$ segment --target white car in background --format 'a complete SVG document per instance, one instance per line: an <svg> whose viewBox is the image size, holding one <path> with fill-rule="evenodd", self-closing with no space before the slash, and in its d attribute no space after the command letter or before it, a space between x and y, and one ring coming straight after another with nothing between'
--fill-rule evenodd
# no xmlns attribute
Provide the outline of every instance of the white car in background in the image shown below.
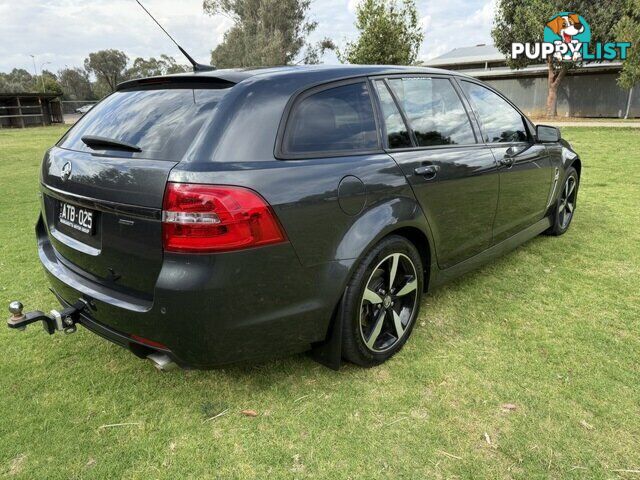
<svg viewBox="0 0 640 480"><path fill-rule="evenodd" d="M94 105L92 104L88 104L80 107L75 110L75 113L81 114L83 115L87 113Z"/></svg>

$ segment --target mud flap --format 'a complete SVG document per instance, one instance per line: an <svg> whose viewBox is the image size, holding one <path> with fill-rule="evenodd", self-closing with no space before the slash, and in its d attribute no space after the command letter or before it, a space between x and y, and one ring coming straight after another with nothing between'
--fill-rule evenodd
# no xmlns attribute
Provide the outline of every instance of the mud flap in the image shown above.
<svg viewBox="0 0 640 480"><path fill-rule="evenodd" d="M325 341L314 345L310 353L311 358L317 362L335 371L339 371L342 364L342 343L343 321L345 315L343 299L346 297L347 291L346 289L339 306L336 310L336 315L334 315L334 320L330 326Z"/></svg>

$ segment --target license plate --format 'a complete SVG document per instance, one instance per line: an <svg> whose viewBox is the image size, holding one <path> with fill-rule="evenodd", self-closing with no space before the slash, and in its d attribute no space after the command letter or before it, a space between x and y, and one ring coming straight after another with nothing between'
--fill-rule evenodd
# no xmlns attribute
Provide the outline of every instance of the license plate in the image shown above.
<svg viewBox="0 0 640 480"><path fill-rule="evenodd" d="M94 231L94 211L76 206L63 202L59 202L59 212L58 219L59 223L84 234L93 235Z"/></svg>

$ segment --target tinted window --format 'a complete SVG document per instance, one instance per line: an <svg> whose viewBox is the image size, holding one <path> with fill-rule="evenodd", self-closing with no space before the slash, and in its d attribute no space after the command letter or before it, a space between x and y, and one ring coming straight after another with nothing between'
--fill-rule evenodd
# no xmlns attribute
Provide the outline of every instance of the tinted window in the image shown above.
<svg viewBox="0 0 640 480"><path fill-rule="evenodd" d="M451 83L448 79L426 78L411 78L393 79L389 81L391 87L398 98L414 132L419 146L426 146L456 144L475 144L475 137L467 114L460 99Z"/></svg>
<svg viewBox="0 0 640 480"><path fill-rule="evenodd" d="M212 111L228 90L204 89L167 89L165 90L144 90L115 92L90 110L68 133L62 140L60 146L68 149L95 152L82 142L81 138L85 135L101 136L126 142L139 146L143 152L133 154L114 150L110 154L121 156L131 156L167 160L180 160L203 124L205 119L210 118Z"/></svg>
<svg viewBox="0 0 640 480"><path fill-rule="evenodd" d="M370 150L378 147L378 140L372 105L368 91L364 83L356 83L323 90L304 98L294 106L294 110L287 123L284 148L287 153L333 152L341 151Z"/></svg>
<svg viewBox="0 0 640 480"><path fill-rule="evenodd" d="M462 86L470 100L474 109L480 120L485 142L514 142L527 141L528 138L522 117L519 112L500 96L488 89L480 85L463 81Z"/></svg>
<svg viewBox="0 0 640 480"><path fill-rule="evenodd" d="M376 81L375 83L381 106L389 148L395 148L412 147L412 142L404 121L391 95L383 81Z"/></svg>

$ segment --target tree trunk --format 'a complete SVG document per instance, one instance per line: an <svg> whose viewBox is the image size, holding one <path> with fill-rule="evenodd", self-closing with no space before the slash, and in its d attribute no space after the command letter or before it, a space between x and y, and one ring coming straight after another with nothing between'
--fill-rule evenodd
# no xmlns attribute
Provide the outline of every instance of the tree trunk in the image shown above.
<svg viewBox="0 0 640 480"><path fill-rule="evenodd" d="M557 115L557 86L551 80L548 85L548 93L546 103L546 118L555 118Z"/></svg>
<svg viewBox="0 0 640 480"><path fill-rule="evenodd" d="M560 84L566 73L565 69L561 67L558 69L554 68L553 62L550 58L548 61L548 94L546 104L546 118L553 118L557 117L557 92Z"/></svg>

